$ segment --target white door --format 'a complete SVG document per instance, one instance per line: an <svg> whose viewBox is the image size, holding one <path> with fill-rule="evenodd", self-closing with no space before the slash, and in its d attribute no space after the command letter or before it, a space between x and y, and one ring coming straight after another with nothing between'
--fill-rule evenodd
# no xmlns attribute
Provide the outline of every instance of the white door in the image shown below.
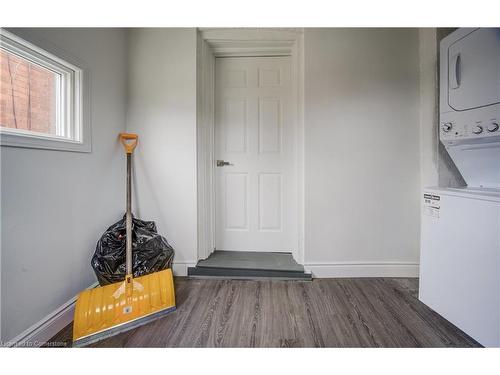
<svg viewBox="0 0 500 375"><path fill-rule="evenodd" d="M236 57L234 58L216 58L215 121L215 159L231 164L216 167L216 250L262 251L277 251L292 252L296 246L297 230L296 155L295 127L292 119L291 96L292 91L290 57Z"/></svg>

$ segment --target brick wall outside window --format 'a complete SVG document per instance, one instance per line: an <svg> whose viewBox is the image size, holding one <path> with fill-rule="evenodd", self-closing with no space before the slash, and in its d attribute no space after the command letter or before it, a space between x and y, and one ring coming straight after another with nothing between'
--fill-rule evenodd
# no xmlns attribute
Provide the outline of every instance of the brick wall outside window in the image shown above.
<svg viewBox="0 0 500 375"><path fill-rule="evenodd" d="M37 65L4 50L0 50L0 125L3 127L20 129L49 134L56 134L56 99L55 94L56 74Z"/></svg>

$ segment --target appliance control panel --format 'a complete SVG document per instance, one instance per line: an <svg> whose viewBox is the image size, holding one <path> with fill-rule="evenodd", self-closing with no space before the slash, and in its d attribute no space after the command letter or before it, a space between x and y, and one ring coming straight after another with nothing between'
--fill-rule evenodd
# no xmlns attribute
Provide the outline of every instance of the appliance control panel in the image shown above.
<svg viewBox="0 0 500 375"><path fill-rule="evenodd" d="M494 110L500 106L493 106L492 110L472 111L468 111L465 113L450 112L441 114L439 128L440 139L446 144L452 144L458 141L471 141L483 139L484 140L489 137L500 138L500 115L498 111Z"/></svg>

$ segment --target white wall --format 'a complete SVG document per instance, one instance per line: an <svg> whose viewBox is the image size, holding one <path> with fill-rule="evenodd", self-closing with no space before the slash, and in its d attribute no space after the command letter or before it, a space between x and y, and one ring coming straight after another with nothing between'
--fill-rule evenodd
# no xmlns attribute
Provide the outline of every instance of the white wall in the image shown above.
<svg viewBox="0 0 500 375"><path fill-rule="evenodd" d="M118 29L38 29L29 31L38 38L53 44L86 63L91 72L92 138L92 153L82 153L1 147L1 234L1 316L2 340L11 339L58 308L96 280L90 262L96 242L106 227L122 217L124 209L125 159L116 135L125 129L126 81L126 31ZM10 30L22 34L27 30Z"/></svg>
<svg viewBox="0 0 500 375"><path fill-rule="evenodd" d="M419 252L419 212L420 182L419 39L417 29L305 29L305 144L306 226L305 261L316 275L416 275ZM136 156L140 216L155 218L163 232L176 248L176 262L183 264L196 262L196 169L195 151L196 141L195 31L183 29L132 30L131 39L130 103L128 121L128 130L137 130L147 145ZM162 145L161 134L167 139L177 138L177 151ZM164 171L162 176L141 177L154 169ZM178 102L176 107L170 103L174 94ZM183 213L178 219L172 212ZM164 75L158 76L157 71L165 71Z"/></svg>
<svg viewBox="0 0 500 375"><path fill-rule="evenodd" d="M305 29L305 263L318 276L367 275L401 275L416 274L419 255L419 199L420 177L419 134L419 50L418 29Z"/></svg>
<svg viewBox="0 0 500 375"><path fill-rule="evenodd" d="M437 73L437 49L436 28L421 28L419 32L420 91L420 144L421 166L421 188L438 185L438 141L439 137L438 130L438 96Z"/></svg>
<svg viewBox="0 0 500 375"><path fill-rule="evenodd" d="M174 273L185 273L186 266L197 262L197 247L196 126L196 29L171 29L134 29L130 31L129 58L129 99L127 117L127 130L139 133L139 142L134 156L135 170L134 183L135 189L134 200L135 214L142 219L156 221L159 232L166 237L175 250Z"/></svg>

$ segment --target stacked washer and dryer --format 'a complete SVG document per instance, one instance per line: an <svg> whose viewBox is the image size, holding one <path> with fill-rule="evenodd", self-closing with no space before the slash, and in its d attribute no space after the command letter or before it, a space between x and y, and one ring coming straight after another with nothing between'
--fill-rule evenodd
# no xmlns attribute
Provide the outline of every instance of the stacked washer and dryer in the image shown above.
<svg viewBox="0 0 500 375"><path fill-rule="evenodd" d="M442 40L440 47L440 124L439 137L467 184L466 188L425 188L422 197L420 281L419 299L472 337L484 346L500 346L500 117L500 29L481 29L459 29Z"/></svg>

